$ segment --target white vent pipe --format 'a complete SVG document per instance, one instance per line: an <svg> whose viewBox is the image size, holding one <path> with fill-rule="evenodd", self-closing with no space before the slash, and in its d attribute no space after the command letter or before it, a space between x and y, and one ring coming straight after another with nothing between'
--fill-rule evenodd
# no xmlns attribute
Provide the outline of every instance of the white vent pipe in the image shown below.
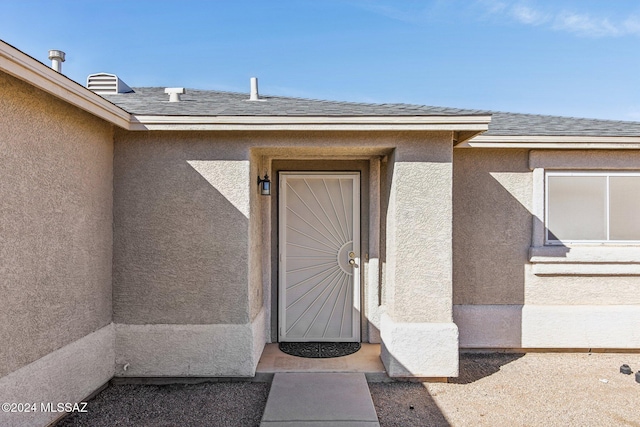
<svg viewBox="0 0 640 427"><path fill-rule="evenodd" d="M165 88L165 93L169 94L170 96L169 102L179 102L180 100L180 94L182 94L186 93L185 88Z"/></svg>
<svg viewBox="0 0 640 427"><path fill-rule="evenodd" d="M56 71L60 73L62 72L62 64L65 60L65 52L58 50L49 50L49 58L52 62L52 64L51 68Z"/></svg>
<svg viewBox="0 0 640 427"><path fill-rule="evenodd" d="M255 101L259 100L258 85L258 80L255 76L250 79L251 86L250 99L251 101Z"/></svg>

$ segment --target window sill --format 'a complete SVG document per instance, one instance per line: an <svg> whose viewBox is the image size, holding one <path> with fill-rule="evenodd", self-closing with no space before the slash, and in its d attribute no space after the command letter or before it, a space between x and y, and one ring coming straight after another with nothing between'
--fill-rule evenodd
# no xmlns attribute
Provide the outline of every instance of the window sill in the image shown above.
<svg viewBox="0 0 640 427"><path fill-rule="evenodd" d="M529 260L533 267L533 274L540 276L640 276L640 246L580 245L573 246L553 246L531 247L529 253Z"/></svg>

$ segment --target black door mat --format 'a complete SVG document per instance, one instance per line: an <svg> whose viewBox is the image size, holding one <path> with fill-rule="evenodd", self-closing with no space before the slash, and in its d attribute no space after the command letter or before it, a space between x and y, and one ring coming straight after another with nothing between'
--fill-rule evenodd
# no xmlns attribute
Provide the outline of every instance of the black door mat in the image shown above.
<svg viewBox="0 0 640 427"><path fill-rule="evenodd" d="M280 350L288 354L295 356L307 358L329 358L345 356L356 352L361 348L361 344L356 342L280 342L279 345Z"/></svg>

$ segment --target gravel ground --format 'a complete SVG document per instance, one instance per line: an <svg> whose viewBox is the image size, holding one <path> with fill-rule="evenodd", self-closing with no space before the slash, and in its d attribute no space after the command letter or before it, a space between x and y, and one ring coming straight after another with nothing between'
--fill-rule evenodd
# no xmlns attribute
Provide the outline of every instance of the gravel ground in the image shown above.
<svg viewBox="0 0 640 427"><path fill-rule="evenodd" d="M640 370L640 354L531 353L524 355L492 354L461 355L460 377L448 383L395 382L369 384L381 427L442 426L640 426L640 384L635 381L635 375L624 375L619 372L621 364L628 364L635 372ZM266 383L237 382L189 385L150 386L146 385L112 385L89 402L87 414L72 414L61 421L57 426L231 426L235 427L258 426L265 407L270 385Z"/></svg>
<svg viewBox="0 0 640 427"><path fill-rule="evenodd" d="M619 372L621 364L628 364L635 372L640 370L640 354L531 353L524 355L489 354L463 355L460 362L460 377L448 383L418 383L402 382L369 384L381 427L438 426L640 426L640 384L635 381L635 375L624 375Z"/></svg>
<svg viewBox="0 0 640 427"><path fill-rule="evenodd" d="M231 427L248 426L258 426L265 408L270 385L266 383L240 382L215 382L189 385L117 385L108 387L94 399L88 402L87 413L73 413L61 420L56 426L61 427L79 426L101 427L125 426L156 427L183 426L227 426Z"/></svg>

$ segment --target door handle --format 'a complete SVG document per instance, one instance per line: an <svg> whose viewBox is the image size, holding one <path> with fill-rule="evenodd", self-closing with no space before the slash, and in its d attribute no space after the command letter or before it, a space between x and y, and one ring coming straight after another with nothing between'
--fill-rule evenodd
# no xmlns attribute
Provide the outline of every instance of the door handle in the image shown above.
<svg viewBox="0 0 640 427"><path fill-rule="evenodd" d="M349 260L348 262L351 266L356 267L357 267L355 258L356 256L355 252L351 251L348 255L349 255Z"/></svg>

